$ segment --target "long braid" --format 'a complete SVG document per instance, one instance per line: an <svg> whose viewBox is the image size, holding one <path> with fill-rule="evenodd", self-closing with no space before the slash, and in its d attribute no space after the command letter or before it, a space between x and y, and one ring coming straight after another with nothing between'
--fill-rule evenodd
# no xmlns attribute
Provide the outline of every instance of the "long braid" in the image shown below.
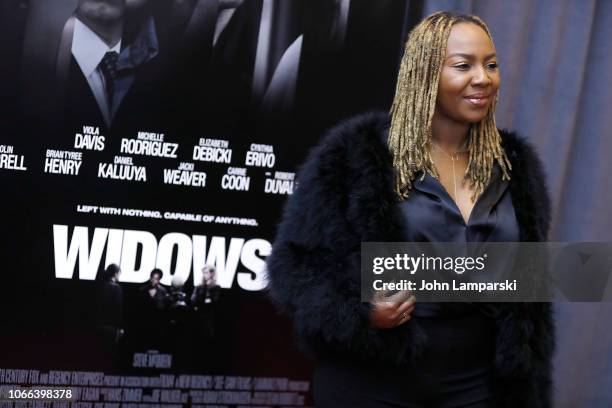
<svg viewBox="0 0 612 408"><path fill-rule="evenodd" d="M440 178L429 152L432 129L432 120L434 115L440 74L446 54L446 44L452 26L459 22L469 22L479 25L491 39L490 33L484 22L476 16L468 15L457 15L445 12L437 12L426 18L411 31L406 43L404 56L401 61L394 101L390 110L391 120L389 132L388 145L393 157L393 165L395 169L395 190L400 200L408 197L416 172L423 169L423 178L427 172L435 178ZM471 125L468 137L469 160L464 176L475 189L473 201L482 193L489 181L494 159L498 162L502 170L502 179L510 180L511 165L501 146L501 138L497 129L495 119L495 110L498 100L496 95L485 118L481 122Z"/></svg>

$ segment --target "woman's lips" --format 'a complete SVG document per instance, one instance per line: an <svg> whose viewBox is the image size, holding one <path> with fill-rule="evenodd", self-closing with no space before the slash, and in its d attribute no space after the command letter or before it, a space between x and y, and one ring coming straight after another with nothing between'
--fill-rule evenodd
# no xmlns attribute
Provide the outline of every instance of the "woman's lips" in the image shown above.
<svg viewBox="0 0 612 408"><path fill-rule="evenodd" d="M483 107L487 105L490 98L486 97L466 97L465 99L471 104L478 107Z"/></svg>

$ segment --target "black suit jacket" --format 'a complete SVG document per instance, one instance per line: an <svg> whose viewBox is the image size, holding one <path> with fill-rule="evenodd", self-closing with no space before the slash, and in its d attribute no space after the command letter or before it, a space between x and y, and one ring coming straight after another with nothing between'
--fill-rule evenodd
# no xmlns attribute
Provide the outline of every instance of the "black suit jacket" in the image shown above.
<svg viewBox="0 0 612 408"><path fill-rule="evenodd" d="M75 59L71 57L69 72L65 86L65 99L61 102L63 109L63 127L72 140L75 132L80 132L83 125L99 126L101 131L113 139L117 139L121 137L134 137L137 131L157 130L163 133L170 124L167 117L165 107L172 104L172 96L168 94L168 89L160 71L160 62L154 61L157 57L137 68L134 73L135 77L134 81L120 104L110 127L104 121L99 107L89 85ZM118 144L111 144L111 146L118 146Z"/></svg>

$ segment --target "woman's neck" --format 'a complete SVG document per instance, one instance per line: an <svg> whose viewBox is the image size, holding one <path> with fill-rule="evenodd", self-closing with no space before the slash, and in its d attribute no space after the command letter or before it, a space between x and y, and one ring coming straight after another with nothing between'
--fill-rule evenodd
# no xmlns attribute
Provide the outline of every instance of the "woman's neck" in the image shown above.
<svg viewBox="0 0 612 408"><path fill-rule="evenodd" d="M436 111L432 120L432 138L434 143L435 143L445 151L450 153L455 152L461 149L466 141L469 132L470 124L463 122L458 122L440 114Z"/></svg>

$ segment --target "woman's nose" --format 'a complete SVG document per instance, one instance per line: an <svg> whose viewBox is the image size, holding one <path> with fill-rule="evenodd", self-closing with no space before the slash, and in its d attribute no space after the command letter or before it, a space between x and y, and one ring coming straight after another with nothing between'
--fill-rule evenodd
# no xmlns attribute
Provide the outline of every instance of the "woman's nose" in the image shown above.
<svg viewBox="0 0 612 408"><path fill-rule="evenodd" d="M489 85L492 81L485 67L480 67L482 68L477 68L472 78L472 83L476 85Z"/></svg>

